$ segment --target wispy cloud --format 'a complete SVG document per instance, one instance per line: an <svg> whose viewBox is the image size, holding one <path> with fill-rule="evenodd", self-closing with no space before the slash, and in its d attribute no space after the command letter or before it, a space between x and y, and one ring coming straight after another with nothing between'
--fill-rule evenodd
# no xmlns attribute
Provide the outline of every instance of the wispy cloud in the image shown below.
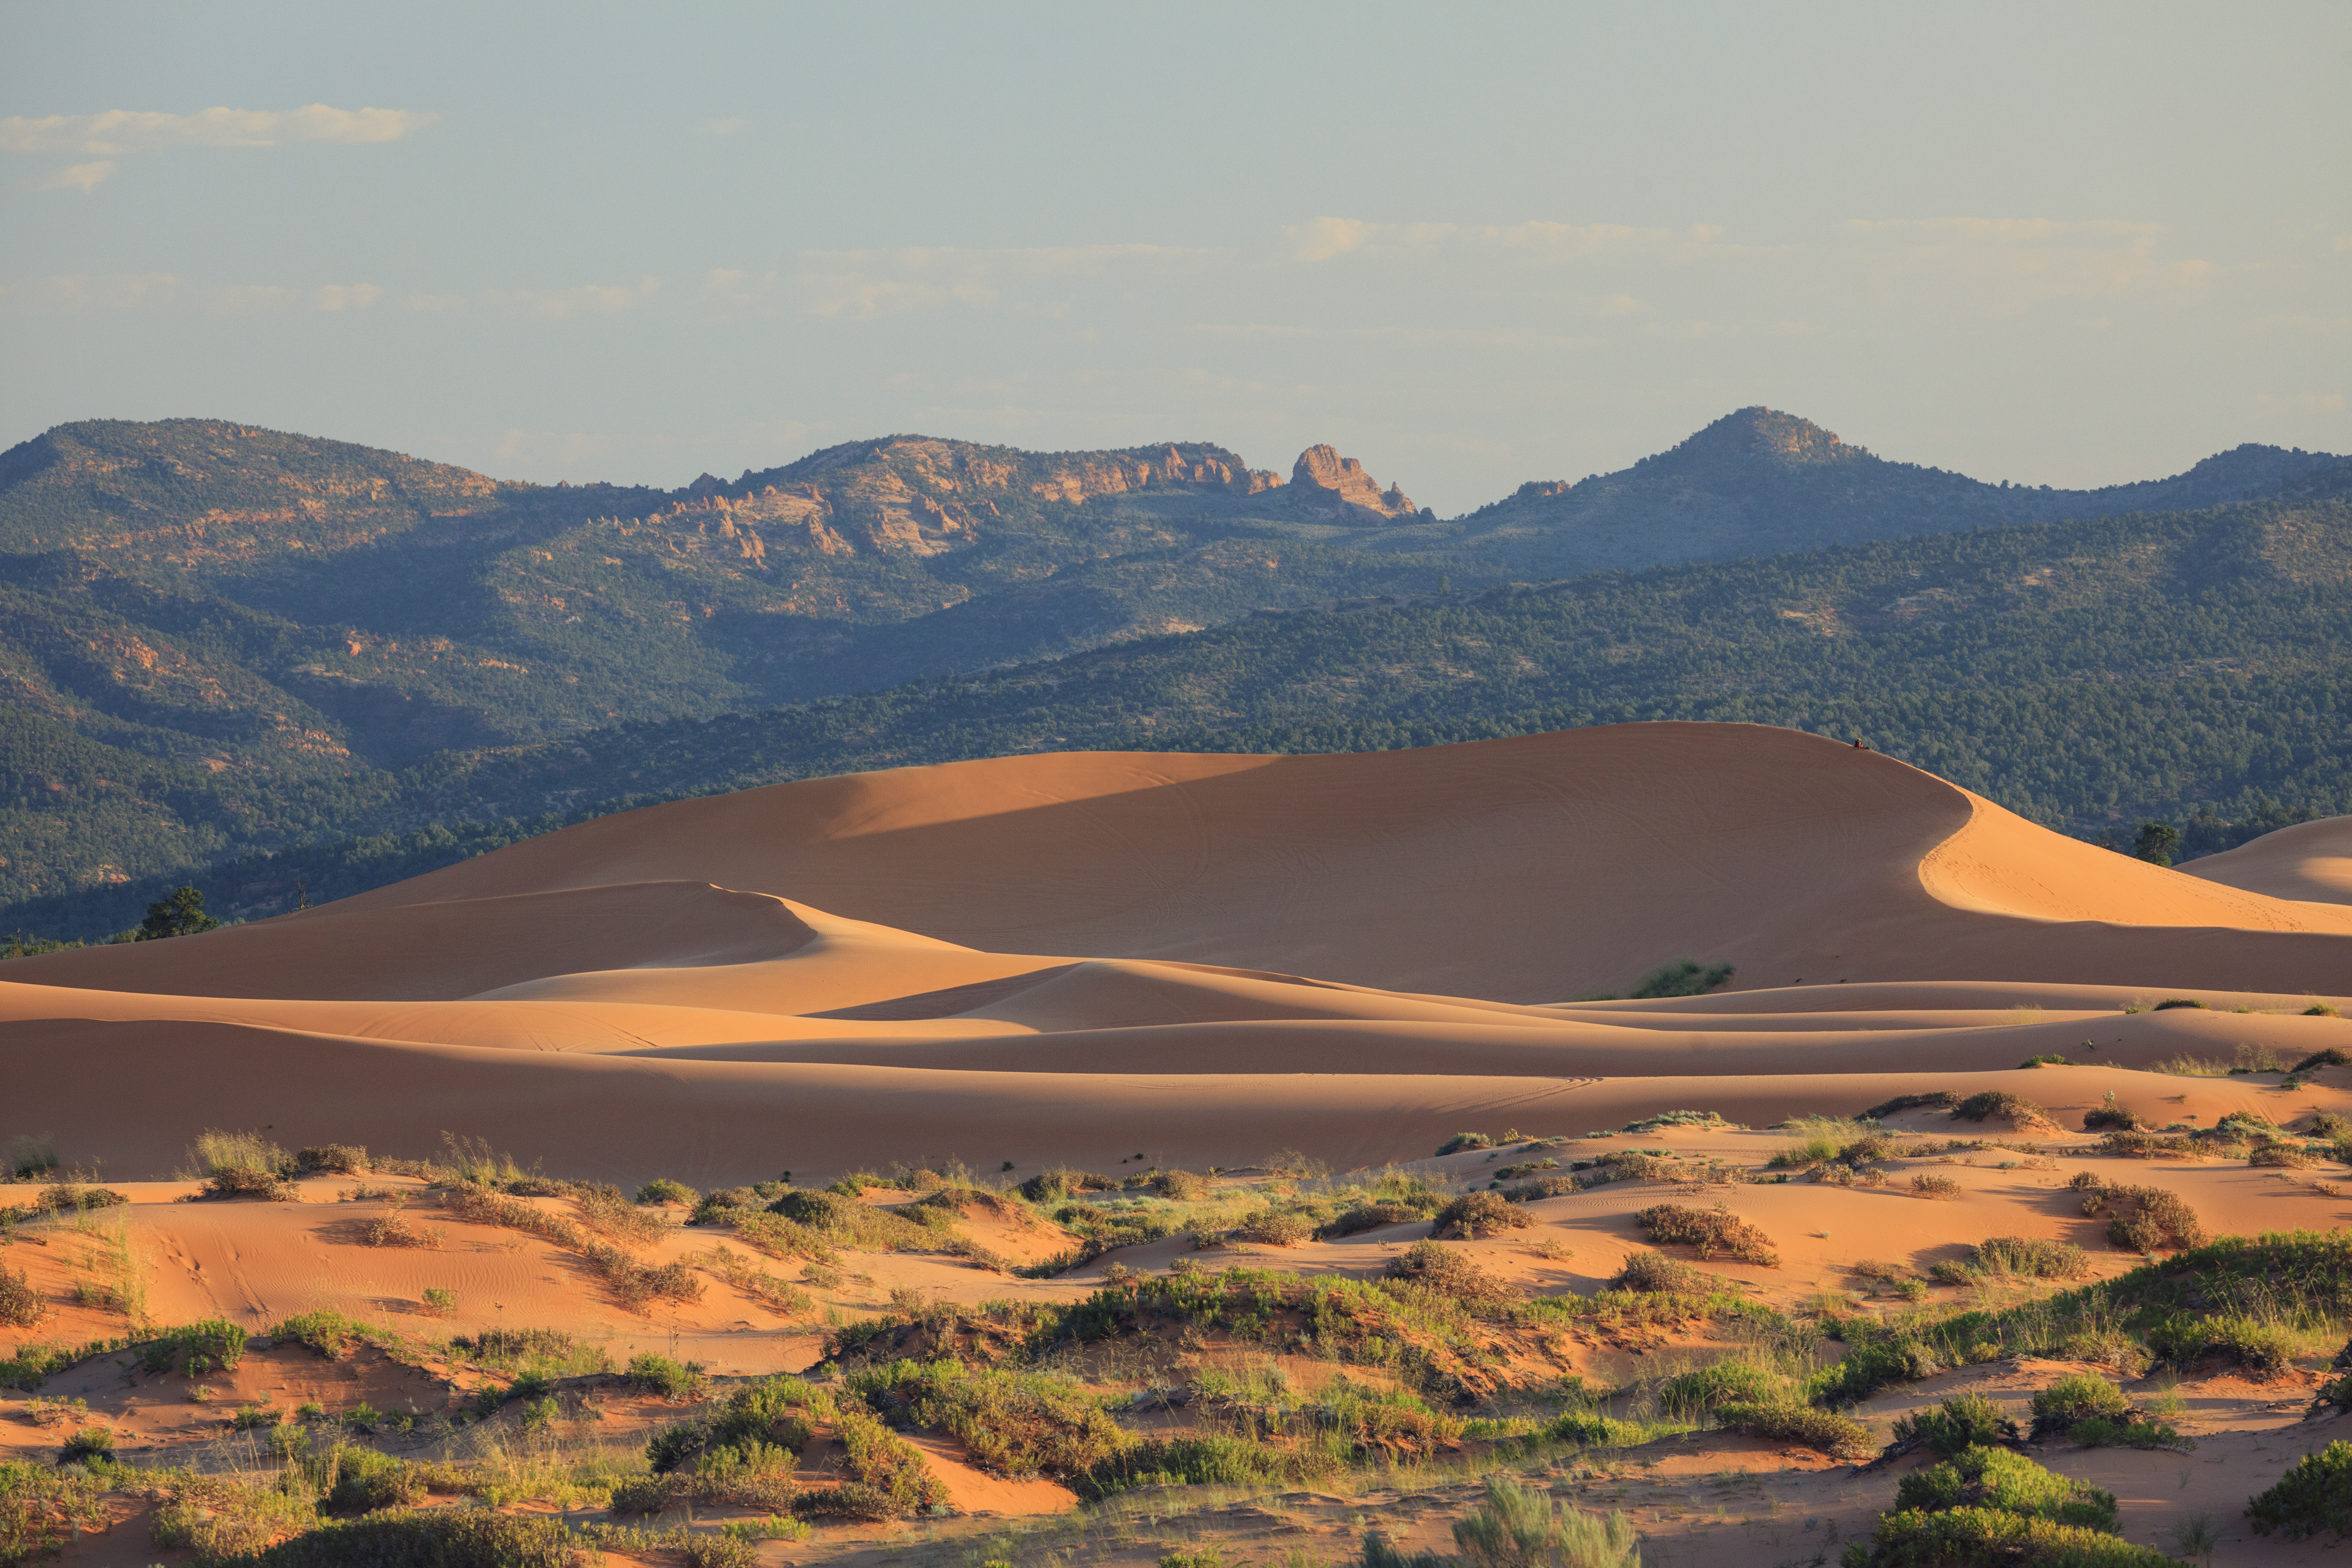
<svg viewBox="0 0 2352 1568"><path fill-rule="evenodd" d="M2283 412L2301 414L2340 413L2347 407L2345 395L2300 392L2282 395L2257 395L2255 405L2265 412Z"/></svg>
<svg viewBox="0 0 2352 1568"><path fill-rule="evenodd" d="M1292 259L1311 264L1359 250L1390 251L1432 249L1441 247L1473 247L1518 251L1552 260L1659 249L1675 240L1673 231L1618 225L1579 225L1545 221L1486 226L1425 222L1383 223L1326 216L1284 230ZM1698 243L1709 243L1722 232L1715 226L1696 226L1689 237Z"/></svg>
<svg viewBox="0 0 2352 1568"><path fill-rule="evenodd" d="M490 291L478 296L478 302L486 306L546 320L565 320L586 316L609 315L635 309L650 300L662 288L658 278L646 277L635 287L583 285L555 289Z"/></svg>
<svg viewBox="0 0 2352 1568"><path fill-rule="evenodd" d="M42 277L0 285L0 309L34 313L53 313L163 307L174 303L181 295L181 280L168 273L142 274L76 274Z"/></svg>
<svg viewBox="0 0 2352 1568"><path fill-rule="evenodd" d="M750 123L749 120L741 117L709 118L701 122L701 129L710 135L720 137L726 137L737 134L747 129Z"/></svg>
<svg viewBox="0 0 2352 1568"><path fill-rule="evenodd" d="M203 289L198 296L202 308L214 314L236 314L285 310L307 310L331 312L366 309L384 292L377 285L364 283L293 287L274 285L235 285Z"/></svg>
<svg viewBox="0 0 2352 1568"><path fill-rule="evenodd" d="M2156 303L2182 304L2224 276L2226 268L2206 259L2162 255L2167 231L2161 225L2116 220L1957 217L1849 220L1844 227L1853 241L1848 251L1874 289L1893 294L1924 283L1948 295L1974 295L1995 313L2016 313L2044 300L2139 298Z"/></svg>
<svg viewBox="0 0 2352 1568"><path fill-rule="evenodd" d="M865 321L952 305L981 309L1002 307L1014 312L1056 318L1067 312L1068 300L1050 293L1091 279L1123 275L1126 268L1143 264L1195 265L1207 258L1232 257L1228 251L1138 244L1007 248L916 247L857 251L809 251L794 257L793 267L760 271L715 268L707 273L697 301L707 308L735 313L795 314L836 321Z"/></svg>
<svg viewBox="0 0 2352 1568"><path fill-rule="evenodd" d="M109 157L165 146L266 147L295 142L349 144L382 143L400 140L436 121L437 114L367 107L354 110L315 104L291 110L255 110L216 107L188 114L117 110L91 115L11 116L0 121L0 152L80 152Z"/></svg>
<svg viewBox="0 0 2352 1568"><path fill-rule="evenodd" d="M87 193L107 178L117 166L110 159L69 165L55 172L37 182L35 188L43 191L75 189Z"/></svg>

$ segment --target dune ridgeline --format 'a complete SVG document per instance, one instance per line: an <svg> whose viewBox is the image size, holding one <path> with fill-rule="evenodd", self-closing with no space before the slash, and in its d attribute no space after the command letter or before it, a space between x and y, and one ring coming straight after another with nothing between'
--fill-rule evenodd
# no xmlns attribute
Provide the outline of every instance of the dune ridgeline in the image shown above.
<svg viewBox="0 0 2352 1568"><path fill-rule="evenodd" d="M51 952L0 966L0 1136L13 1136L0 1296L21 1336L0 1443L42 1457L97 1431L42 1504L94 1530L69 1561L308 1561L505 1530L515 1563L601 1544L624 1562L801 1562L830 1542L858 1550L928 1519L973 1561L1061 1550L1042 1517L1184 1518L1202 1554L1316 1552L1462 1552L1552 1493L1588 1510L1542 1528L1632 1531L1654 1561L1898 1563L1919 1539L1952 1545L1940 1562L2163 1563L2212 1533L2228 1561L2295 1562L2296 1475L2326 1490L2351 1265L2341 1173L2352 1138L2352 841L2331 818L2172 870L2058 836L1912 765L1817 735L1747 724L1654 722L1353 755L1053 752L808 780L611 815L326 906L186 938ZM1160 1525L1108 1527L1087 1561L1165 1560ZM185 1476L139 1489L109 1467L138 1454ZM256 1479L310 1464L310 1491Z"/></svg>

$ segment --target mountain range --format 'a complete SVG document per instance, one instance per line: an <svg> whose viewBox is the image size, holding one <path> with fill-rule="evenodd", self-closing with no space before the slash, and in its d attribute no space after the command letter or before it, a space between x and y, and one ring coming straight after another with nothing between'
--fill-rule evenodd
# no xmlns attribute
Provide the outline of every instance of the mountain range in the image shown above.
<svg viewBox="0 0 2352 1568"><path fill-rule="evenodd" d="M1791 416L1748 408L1622 472L1570 484L1533 484L1464 517L1442 521L1329 447L1309 447L1283 477L1203 443L1048 455L908 436L851 443L727 482L707 475L681 490L512 483L387 452L207 420L63 426L0 456L0 904L38 915L76 891L131 885L308 838L566 810L611 795L707 787L667 769L659 784L589 776L530 793L448 787L528 747L591 763L631 733L1035 660L1048 688L1067 656L1119 645L1184 649L1194 633L1265 611L1367 603L1439 609L1526 581L2163 509L2170 512L2326 487L2344 468L2328 455L2242 446L2170 479L2084 492L2005 487L1877 458ZM1247 709L1199 705L1090 731L1093 744L1158 743L1154 734L1231 728ZM905 735L874 755L910 755Z"/></svg>

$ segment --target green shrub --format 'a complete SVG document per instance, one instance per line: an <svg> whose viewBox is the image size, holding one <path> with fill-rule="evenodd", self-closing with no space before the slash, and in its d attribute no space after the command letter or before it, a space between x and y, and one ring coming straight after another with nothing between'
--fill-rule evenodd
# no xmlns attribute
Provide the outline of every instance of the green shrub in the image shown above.
<svg viewBox="0 0 2352 1568"><path fill-rule="evenodd" d="M1309 1239L1316 1227L1310 1218L1301 1214L1263 1211L1244 1219L1233 1233L1239 1239L1255 1244L1287 1247Z"/></svg>
<svg viewBox="0 0 2352 1568"><path fill-rule="evenodd" d="M1075 1194L1089 1191L1117 1191L1121 1184L1114 1177L1066 1168L1055 1168L1045 1171L1023 1183L1017 1190L1029 1202L1042 1205L1057 1202Z"/></svg>
<svg viewBox="0 0 2352 1568"><path fill-rule="evenodd" d="M679 1363L656 1352L644 1352L631 1359L625 1374L633 1385L674 1403L698 1396L708 1385L707 1369L699 1363Z"/></svg>
<svg viewBox="0 0 2352 1568"><path fill-rule="evenodd" d="M641 1205L676 1204L693 1208L699 1205L702 1197L695 1189L667 1178L657 1178L644 1184L635 1195L635 1203Z"/></svg>
<svg viewBox="0 0 2352 1568"><path fill-rule="evenodd" d="M301 1173L326 1173L355 1175L368 1173L372 1167L364 1146L327 1144L304 1148L297 1152L293 1158L294 1168Z"/></svg>
<svg viewBox="0 0 2352 1568"><path fill-rule="evenodd" d="M1429 1217L1435 1205L1426 1208L1401 1202L1382 1200L1359 1203L1325 1223L1318 1233L1318 1238L1337 1238L1390 1226L1415 1222Z"/></svg>
<svg viewBox="0 0 2352 1568"><path fill-rule="evenodd" d="M1979 1394L1965 1394L1943 1400L1937 1407L1899 1419L1893 1431L1897 1445L1916 1441L1942 1458L1949 1459L1972 1447L1987 1447L2019 1440L2018 1426L1990 1400Z"/></svg>
<svg viewBox="0 0 2352 1568"><path fill-rule="evenodd" d="M2055 1474L2018 1453L1993 1447L1974 1447L1963 1450L1946 1461L1901 1478L1895 1499L1896 1510L1937 1511L1965 1507L1980 1507L2112 1534L2118 1531L2118 1515L2114 1494Z"/></svg>
<svg viewBox="0 0 2352 1568"><path fill-rule="evenodd" d="M1643 975L1630 994L1631 1000L1702 995L1728 981L1737 972L1731 963L1703 965L1694 959L1685 958L1666 963Z"/></svg>
<svg viewBox="0 0 2352 1568"><path fill-rule="evenodd" d="M1739 1219L1722 1205L1706 1211L1674 1205L1659 1205L1635 1213L1634 1222L1648 1232L1656 1244L1687 1244L1696 1248L1704 1260L1720 1256L1767 1267L1778 1267L1780 1259L1769 1237L1759 1228Z"/></svg>
<svg viewBox="0 0 2352 1568"><path fill-rule="evenodd" d="M1433 1217L1433 1237L1478 1239L1507 1230L1533 1226L1536 1219L1498 1194L1484 1191L1464 1194L1439 1209Z"/></svg>
<svg viewBox="0 0 2352 1568"><path fill-rule="evenodd" d="M614 1515L652 1514L662 1512L670 1505L673 1496L672 1484L666 1475L626 1476L612 1485L608 1507Z"/></svg>
<svg viewBox="0 0 2352 1568"><path fill-rule="evenodd" d="M62 1447L58 1463L61 1465L111 1458L115 1436L110 1428L93 1426L82 1428L74 1433Z"/></svg>
<svg viewBox="0 0 2352 1568"><path fill-rule="evenodd" d="M2131 1415L2133 1408L2129 1398L2117 1384L2090 1373L2071 1373L2058 1379L2032 1396L2031 1406L2035 1418L2033 1436L2037 1442L2052 1432L2063 1432L2074 1423L2095 1417L2118 1418Z"/></svg>
<svg viewBox="0 0 2352 1568"><path fill-rule="evenodd" d="M1454 1135L1440 1145L1436 1152L1436 1157L1444 1157L1456 1152L1479 1151L1496 1147L1496 1140L1490 1136L1480 1132L1461 1132Z"/></svg>
<svg viewBox="0 0 2352 1568"><path fill-rule="evenodd" d="M2067 1436L2078 1448L2125 1447L2146 1450L2165 1449L2186 1453L2194 1448L2194 1444L2168 1425L2137 1416L2121 1419L2095 1416L2078 1422L2067 1430Z"/></svg>
<svg viewBox="0 0 2352 1568"><path fill-rule="evenodd" d="M1205 1176L1181 1170L1164 1170L1152 1173L1148 1184L1154 1193L1171 1201L1191 1202L1205 1197L1210 1189L1210 1182Z"/></svg>
<svg viewBox="0 0 2352 1568"><path fill-rule="evenodd" d="M1066 1479L1090 1472L1124 1454L1135 1443L1104 1410L1099 1399L1063 1378L999 1370L971 1370L950 1359L925 1363L905 1361L849 1374L846 1386L871 1403L891 1394L905 1402L906 1415L917 1425L944 1430L964 1445L974 1465L989 1473L1017 1478L1041 1474Z"/></svg>
<svg viewBox="0 0 2352 1568"><path fill-rule="evenodd" d="M2121 1248L2149 1254L2161 1250L2184 1250L2200 1246L2206 1239L2205 1228L2190 1205L2177 1194L2160 1187L2120 1186L2103 1189L2104 1203L2115 1209L2107 1232L2110 1241Z"/></svg>
<svg viewBox="0 0 2352 1568"><path fill-rule="evenodd" d="M2246 1511L2256 1533L2301 1539L2329 1530L2339 1538L2352 1533L2352 1443L2338 1440L2300 1460L2274 1486L2251 1500Z"/></svg>
<svg viewBox="0 0 2352 1568"><path fill-rule="evenodd" d="M2184 998L2169 998L2155 1004L2153 1011L2161 1011L2185 1008L2189 1009L2210 1010L2208 1004L2199 1000Z"/></svg>
<svg viewBox="0 0 2352 1568"><path fill-rule="evenodd" d="M102 1482L79 1469L63 1469L26 1461L0 1461L0 1563L13 1568L40 1561L84 1532L102 1529L107 1511L100 1500Z"/></svg>
<svg viewBox="0 0 2352 1568"><path fill-rule="evenodd" d="M2084 1131L2105 1131L2110 1130L2131 1131L2138 1129L2144 1124L2136 1113L2121 1106L2114 1090L2110 1089L2105 1094L2102 1104L2084 1113L2082 1125Z"/></svg>
<svg viewBox="0 0 2352 1568"><path fill-rule="evenodd" d="M1649 1440L1652 1435L1649 1429L1636 1423L1617 1420L1594 1411L1566 1413L1543 1428L1543 1435L1557 1440L1575 1442L1595 1447L1618 1447L1637 1446Z"/></svg>
<svg viewBox="0 0 2352 1568"><path fill-rule="evenodd" d="M760 1560L757 1549L751 1541L731 1533L723 1526L719 1532L689 1534L677 1548L682 1568L755 1568Z"/></svg>
<svg viewBox="0 0 2352 1568"><path fill-rule="evenodd" d="M1853 1406L1883 1388L1900 1383L1918 1381L1943 1370L1923 1346L1906 1340L1884 1340L1853 1346L1842 1360L1814 1373L1807 1382L1805 1392L1812 1402L1833 1409Z"/></svg>
<svg viewBox="0 0 2352 1568"><path fill-rule="evenodd" d="M167 1331L142 1347L142 1360L144 1370L152 1373L175 1373L188 1377L234 1370L243 1359L247 1335L243 1328L221 1320L209 1320Z"/></svg>

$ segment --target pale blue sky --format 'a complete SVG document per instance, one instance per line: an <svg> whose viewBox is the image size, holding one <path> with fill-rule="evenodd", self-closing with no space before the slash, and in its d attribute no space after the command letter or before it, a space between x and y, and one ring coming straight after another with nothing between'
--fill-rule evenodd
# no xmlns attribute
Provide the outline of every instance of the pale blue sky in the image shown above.
<svg viewBox="0 0 2352 1568"><path fill-rule="evenodd" d="M126 5L80 2L0 8L0 444L79 416L218 416L405 450L509 477L663 482L777 464L832 441L905 430L1047 449L1213 439L1269 468L1325 439L1448 515L1536 479L1615 468L1750 402L1799 412L1886 455L2021 482L2085 485L2155 476L2243 440L2352 449L2352 5L1103 6Z"/></svg>

